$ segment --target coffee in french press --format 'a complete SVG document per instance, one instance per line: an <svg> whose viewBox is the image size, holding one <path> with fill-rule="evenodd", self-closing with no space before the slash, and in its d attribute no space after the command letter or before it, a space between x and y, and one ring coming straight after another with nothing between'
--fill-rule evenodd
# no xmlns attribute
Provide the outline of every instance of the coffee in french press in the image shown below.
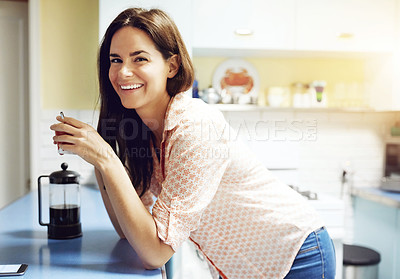
<svg viewBox="0 0 400 279"><path fill-rule="evenodd" d="M80 196L79 179L80 175L76 172L67 170L68 166L66 162L61 165L62 170L53 172L49 175L43 175L38 178L39 210L39 224L48 227L48 237L54 239L68 239L82 236L82 232L80 218ZM49 189L49 223L44 223L42 220L42 193L41 178L49 177L50 184Z"/></svg>

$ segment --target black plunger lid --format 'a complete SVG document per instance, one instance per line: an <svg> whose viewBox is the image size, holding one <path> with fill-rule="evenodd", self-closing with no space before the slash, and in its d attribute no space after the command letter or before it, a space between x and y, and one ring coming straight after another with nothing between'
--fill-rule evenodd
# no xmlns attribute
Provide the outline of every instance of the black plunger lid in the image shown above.
<svg viewBox="0 0 400 279"><path fill-rule="evenodd" d="M67 170L68 166L69 165L65 162L61 164L62 171L56 171L50 174L49 179L51 184L79 184L79 179L80 175L76 172Z"/></svg>

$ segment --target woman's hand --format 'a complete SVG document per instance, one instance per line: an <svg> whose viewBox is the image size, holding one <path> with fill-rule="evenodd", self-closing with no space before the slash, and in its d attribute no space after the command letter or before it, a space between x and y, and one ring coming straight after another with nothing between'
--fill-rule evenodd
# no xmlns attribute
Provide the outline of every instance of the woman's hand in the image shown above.
<svg viewBox="0 0 400 279"><path fill-rule="evenodd" d="M63 119L58 115L56 119L61 122L50 126L50 129L59 132L66 133L64 134L53 136L54 145L58 143L61 148L66 151L69 151L79 156L92 165L99 169L110 159L115 159L117 156L111 147L98 133L92 126L70 117L66 117Z"/></svg>

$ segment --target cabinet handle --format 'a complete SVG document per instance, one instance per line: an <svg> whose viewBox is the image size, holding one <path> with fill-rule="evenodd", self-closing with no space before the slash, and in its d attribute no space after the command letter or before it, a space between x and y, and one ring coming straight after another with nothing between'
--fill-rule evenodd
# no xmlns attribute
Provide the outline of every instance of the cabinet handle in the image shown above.
<svg viewBox="0 0 400 279"><path fill-rule="evenodd" d="M235 29L234 33L239 36L248 36L253 35L253 30L248 28L239 28Z"/></svg>
<svg viewBox="0 0 400 279"><path fill-rule="evenodd" d="M339 39L353 39L355 35L353 34L355 33L342 32L338 34L337 37Z"/></svg>

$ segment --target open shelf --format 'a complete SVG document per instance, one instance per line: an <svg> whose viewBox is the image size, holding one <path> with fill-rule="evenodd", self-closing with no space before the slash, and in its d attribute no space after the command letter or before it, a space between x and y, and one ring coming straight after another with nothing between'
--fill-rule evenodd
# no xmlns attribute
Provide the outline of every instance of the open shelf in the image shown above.
<svg viewBox="0 0 400 279"><path fill-rule="evenodd" d="M244 112L248 111L275 112L333 112L331 113L340 112L358 112L356 113L363 112L390 112L388 111L379 111L369 108L322 108L317 107L305 108L283 107L260 106L252 104L245 105L237 104L212 104L211 106L215 107L223 112Z"/></svg>

